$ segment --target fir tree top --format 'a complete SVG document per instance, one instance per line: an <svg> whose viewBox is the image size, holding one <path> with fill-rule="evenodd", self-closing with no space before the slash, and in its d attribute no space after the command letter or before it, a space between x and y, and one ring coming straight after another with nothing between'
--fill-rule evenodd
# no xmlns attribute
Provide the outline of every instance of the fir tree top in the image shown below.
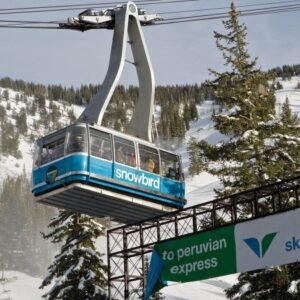
<svg viewBox="0 0 300 300"><path fill-rule="evenodd" d="M70 300L68 299L87 300L102 300L107 299L105 291L107 284L107 268L104 264L101 258L102 255L96 250L95 241L99 236L104 235L104 228L90 217L69 211L60 211L59 215L50 222L49 227L53 229L50 233L43 237L47 239L51 239L53 243L62 243L61 252L55 256L55 260L49 268L49 275L42 281L41 289L53 282L53 286L43 297L48 300L61 299Z"/></svg>

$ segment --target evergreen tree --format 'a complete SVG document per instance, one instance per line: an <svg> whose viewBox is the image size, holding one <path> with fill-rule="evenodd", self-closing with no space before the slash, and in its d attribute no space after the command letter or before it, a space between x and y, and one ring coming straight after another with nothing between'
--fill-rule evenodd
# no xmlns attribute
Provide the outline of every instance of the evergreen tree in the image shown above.
<svg viewBox="0 0 300 300"><path fill-rule="evenodd" d="M280 118L275 132L272 137L274 142L273 153L273 160L276 162L273 166L272 172L279 178L286 178L295 175L300 169L300 123L298 117L291 111L288 98L287 97L283 104L281 113L279 117Z"/></svg>
<svg viewBox="0 0 300 300"><path fill-rule="evenodd" d="M189 168L189 174L191 175L195 175L200 173L203 169L203 163L202 165L200 158L199 160L200 154L200 150L198 146L197 140L193 137L189 142L188 146L189 160L190 161Z"/></svg>
<svg viewBox="0 0 300 300"><path fill-rule="evenodd" d="M20 100L20 95L18 92L15 97L16 104L18 104Z"/></svg>
<svg viewBox="0 0 300 300"><path fill-rule="evenodd" d="M278 90L283 89L283 86L278 80L276 84L276 89Z"/></svg>
<svg viewBox="0 0 300 300"><path fill-rule="evenodd" d="M22 157L21 153L19 149L19 134L13 124L9 121L7 121L7 118L4 118L3 121L1 119L1 123L2 143L2 152L5 154L9 154L16 157L16 158L20 158Z"/></svg>
<svg viewBox="0 0 300 300"><path fill-rule="evenodd" d="M248 299L259 300L283 300L295 300L300 298L293 298L293 295L287 291L290 285L290 277L288 268L286 266L276 267L263 270L258 270L239 274L238 283L234 285L230 288L226 290L226 296L230 299L239 299L244 300Z"/></svg>
<svg viewBox="0 0 300 300"><path fill-rule="evenodd" d="M6 120L6 111L4 107L2 106L0 106L0 122L1 124L4 120L5 118Z"/></svg>
<svg viewBox="0 0 300 300"><path fill-rule="evenodd" d="M4 89L6 90L3 90L3 97L7 102L9 99L9 94L8 90Z"/></svg>
<svg viewBox="0 0 300 300"><path fill-rule="evenodd" d="M68 113L68 117L70 121L70 124L72 124L76 121L76 117L73 110L69 110Z"/></svg>
<svg viewBox="0 0 300 300"><path fill-rule="evenodd" d="M59 215L50 222L49 227L53 230L48 234L44 234L44 238L49 239L54 243L63 243L60 253L55 256L55 260L48 269L50 274L44 279L40 288L43 288L53 282L53 286L43 297L48 300L61 299L70 300L68 299L85 300L103 300L107 299L105 291L107 284L107 268L104 264L101 258L101 254L96 250L95 243L95 239L104 234L104 230L103 226L94 221L91 217L68 211L60 211Z"/></svg>
<svg viewBox="0 0 300 300"><path fill-rule="evenodd" d="M31 183L27 178L24 170L24 174L14 178L9 177L4 180L0 190L0 255L2 262L5 262L5 268L11 270L16 270L30 274L33 276L41 276L50 260L50 253L55 249L44 244L39 232L46 228L45 220L53 215L53 209L46 206L37 205L30 190Z"/></svg>
<svg viewBox="0 0 300 300"><path fill-rule="evenodd" d="M213 87L216 101L220 106L226 109L226 113L217 113L212 116L216 129L227 137L227 141L214 146L202 141L199 146L203 162L212 161L218 162L218 164L207 164L207 170L220 178L225 190L218 193L219 195L230 194L255 187L266 183L269 168L272 163L270 159L269 139L275 126L275 97L273 91L268 88L268 76L259 70L256 66L256 59L252 61L246 47L246 27L239 23L234 5L231 5L230 19L223 22L228 34L215 33L217 47L222 53L229 70L222 73L211 70L216 79L209 84Z"/></svg>
<svg viewBox="0 0 300 300"><path fill-rule="evenodd" d="M37 111L37 105L33 102L32 101L30 108L31 106L30 111L31 116L35 116Z"/></svg>
<svg viewBox="0 0 300 300"><path fill-rule="evenodd" d="M197 120L198 118L198 113L197 108L195 103L192 103L191 106L190 110L190 114L191 120Z"/></svg>
<svg viewBox="0 0 300 300"><path fill-rule="evenodd" d="M25 108L21 108L20 112L17 116L16 118L16 122L17 128L20 134L25 135L27 134L27 114Z"/></svg>
<svg viewBox="0 0 300 300"><path fill-rule="evenodd" d="M213 146L205 142L199 142L200 155L203 163L207 161L206 167L209 172L218 176L223 185L224 190L218 191L218 195L226 195L242 191L282 179L288 176L293 176L299 167L299 160L300 138L298 120L292 114L287 101L283 106L282 113L278 118L275 112L275 100L274 91L268 85L269 76L260 71L256 66L256 59L252 61L246 47L246 27L239 23L238 16L234 4L231 4L230 18L223 22L227 34L215 33L217 47L222 53L225 60L225 65L230 70L223 72L211 71L216 79L211 83L217 103L225 109L225 113L214 114L212 118L215 123L215 128L221 133L227 137L226 141ZM290 272L292 267L284 266L240 274L238 283L228 290L226 295L232 299L291 299L292 293L289 289L292 276L299 267L295 263L294 272ZM293 280L299 280L299 271L298 275L294 275ZM291 200L287 194L287 201Z"/></svg>

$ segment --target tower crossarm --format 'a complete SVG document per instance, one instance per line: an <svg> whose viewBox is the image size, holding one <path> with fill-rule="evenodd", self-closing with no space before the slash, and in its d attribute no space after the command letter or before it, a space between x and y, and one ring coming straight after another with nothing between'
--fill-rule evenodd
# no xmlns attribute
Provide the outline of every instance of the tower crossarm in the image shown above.
<svg viewBox="0 0 300 300"><path fill-rule="evenodd" d="M88 9L79 14L77 17L69 17L65 23L59 23L60 28L68 29L72 29L81 31L85 31L91 29L115 29L115 20L116 12L125 8L126 8L126 4L122 6L118 6L112 9L107 9L99 11L92 9ZM136 17L142 26L153 25L156 21L161 21L164 19L158 14L146 14L144 10L138 9Z"/></svg>

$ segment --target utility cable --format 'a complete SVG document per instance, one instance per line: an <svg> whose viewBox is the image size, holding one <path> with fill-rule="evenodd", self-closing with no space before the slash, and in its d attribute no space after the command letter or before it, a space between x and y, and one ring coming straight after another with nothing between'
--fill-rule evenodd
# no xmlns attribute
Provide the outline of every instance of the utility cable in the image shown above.
<svg viewBox="0 0 300 300"><path fill-rule="evenodd" d="M11 25L0 25L0 28L17 29L52 29L57 30L62 28L51 26L53 27L49 26L27 26Z"/></svg>
<svg viewBox="0 0 300 300"><path fill-rule="evenodd" d="M230 7L217 7L213 8L208 8L189 10L179 10L177 11L161 12L157 14L164 15L169 14L190 13L204 11L210 11L219 10L230 9ZM270 5L276 4L287 3L295 3L295 2L299 3L300 1L300 0L294 0L290 1L286 1L284 2L280 1L274 2L270 2L255 4L241 5L236 8L247 7L254 7ZM170 1L164 0L141 0L138 2L144 2L148 3L148 1L156 1L156 3L159 1L165 1L160 4L164 3L166 4L191 1L200 1L198 0L174 0ZM60 23L64 21L62 21L53 21L49 23ZM273 7L266 7L262 9L271 9L275 7ZM19 23L25 22L21 20L17 20L13 22L21 22ZM53 7L64 7L69 5L65 5L63 6L50 6ZM0 9L0 14L8 14L6 13L2 13L3 9ZM43 8L47 6L39 6L41 7L36 7L39 8ZM111 2L110 5L114 3L119 3L117 2ZM87 5L85 4L81 4L80 6ZM282 8L287 6L283 6L279 8ZM44 23L42 20L40 23ZM105 3L107 2L102 2ZM28 8L23 8L26 9ZM170 20L172 19L167 19Z"/></svg>
<svg viewBox="0 0 300 300"><path fill-rule="evenodd" d="M251 9L245 10L238 10L238 6L237 8L237 12L241 15L241 14L250 13L254 12L253 13L257 12L257 13L261 12L265 13L271 11L277 10L286 11L284 10L288 11L291 9L298 9L300 6L300 4L295 4L293 5L276 6L264 8ZM177 17L165 19L159 22L178 20L187 18L185 19L188 19L205 17L210 17L222 15L222 14L228 17L228 11L225 12L217 13L202 15L193 15L189 16Z"/></svg>
<svg viewBox="0 0 300 300"><path fill-rule="evenodd" d="M203 15L172 18L166 19L157 23L152 25L163 25L190 22L203 21L220 19L224 19L229 17L229 12L225 13L219 13ZM242 11L237 11L237 12L241 17L246 16L253 16L269 14L280 13L293 12L298 11L300 10L300 6L293 6L295 7L282 8L284 7L278 8L271 8L267 9Z"/></svg>
<svg viewBox="0 0 300 300"><path fill-rule="evenodd" d="M230 6L226 6L222 7L206 8L199 9L185 10L171 11L167 11L159 12L157 13L161 15L170 14L191 13L196 12L205 11L224 10L230 9ZM268 2L264 3L252 4L240 5L236 6L237 8L238 9L244 7L255 7L271 5L278 4L295 3L299 3L300 1L300 0L292 0L290 1L282 1Z"/></svg>
<svg viewBox="0 0 300 300"><path fill-rule="evenodd" d="M28 10L24 8L17 10L8 11L7 9L0 9L0 15L24 14L31 13L38 13L51 12L66 11L77 10L83 7L75 7L57 8L53 8L49 6L49 8L36 9L32 9L28 8ZM135 3L140 4L144 6L151 5L172 4L177 3L198 2L202 0L142 0L140 1L135 1ZM112 8L112 3L99 5L99 3L96 5L92 7L95 8ZM85 4L85 9L88 5L89 4Z"/></svg>
<svg viewBox="0 0 300 300"><path fill-rule="evenodd" d="M16 11L23 10L30 10L45 9L68 8L82 8L91 7L95 5L99 6L100 5L109 5L111 6L120 4L120 1L116 1L114 2L99 2L95 3L75 4L63 5L35 6L28 7L8 8L4 8L0 9L0 11L11 11L18 10ZM152 1L155 2L162 1L160 0L137 0L133 2L136 3L140 3Z"/></svg>
<svg viewBox="0 0 300 300"><path fill-rule="evenodd" d="M261 8L256 8L241 10L236 9L240 16L250 16L270 14L281 13L294 12L300 10L300 4L294 4L292 5L287 5L273 6ZM229 17L229 11L224 12L208 14L194 15L172 18L165 19L152 25L161 25L181 23L189 22L204 21L209 20L224 19ZM27 25L32 24L56 24L60 22L55 21L51 22L29 21L6 20L2 20L0 23L6 22L8 23L10 22L14 24L0 24L0 28L27 28L36 29L34 28L41 29L60 29L62 28L51 26L21 26L27 23ZM178 1L176 2L189 1L187 0L174 0L171 2ZM17 22L20 24L15 24Z"/></svg>
<svg viewBox="0 0 300 300"><path fill-rule="evenodd" d="M0 23L8 23L25 24L59 24L65 21L36 21L20 20L0 20Z"/></svg>

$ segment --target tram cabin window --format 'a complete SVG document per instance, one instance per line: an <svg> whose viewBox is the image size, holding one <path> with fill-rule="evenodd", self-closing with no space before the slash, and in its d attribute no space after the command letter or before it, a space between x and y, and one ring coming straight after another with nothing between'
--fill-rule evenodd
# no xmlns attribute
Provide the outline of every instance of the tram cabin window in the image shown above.
<svg viewBox="0 0 300 300"><path fill-rule="evenodd" d="M112 156L111 135L107 133L90 128L90 143L91 143L90 147L91 151L91 155L107 160L112 160Z"/></svg>
<svg viewBox="0 0 300 300"><path fill-rule="evenodd" d="M34 154L33 163L33 167L38 167L40 163L40 157L42 145L41 146L41 142L42 141L38 140L35 145Z"/></svg>
<svg viewBox="0 0 300 300"><path fill-rule="evenodd" d="M180 180L181 176L180 177L181 172L180 167L180 161L178 156L164 151L160 151L161 163L161 175L168 178L175 180Z"/></svg>
<svg viewBox="0 0 300 300"><path fill-rule="evenodd" d="M69 128L69 136L68 140L67 153L82 152L86 152L87 150L87 138L86 127L80 126L74 126Z"/></svg>
<svg viewBox="0 0 300 300"><path fill-rule="evenodd" d="M45 164L49 162L53 161L61 157L63 157L64 153L65 137L65 132L62 133L45 139L43 141L40 157L41 155L41 164Z"/></svg>
<svg viewBox="0 0 300 300"><path fill-rule="evenodd" d="M115 161L119 163L127 165L131 167L136 167L136 160L135 147L133 141L130 141L116 136L114 137L115 147Z"/></svg>
<svg viewBox="0 0 300 300"><path fill-rule="evenodd" d="M157 149L153 148L143 145L139 144L140 165L140 167L141 169L149 172L158 174L159 172L159 158Z"/></svg>

